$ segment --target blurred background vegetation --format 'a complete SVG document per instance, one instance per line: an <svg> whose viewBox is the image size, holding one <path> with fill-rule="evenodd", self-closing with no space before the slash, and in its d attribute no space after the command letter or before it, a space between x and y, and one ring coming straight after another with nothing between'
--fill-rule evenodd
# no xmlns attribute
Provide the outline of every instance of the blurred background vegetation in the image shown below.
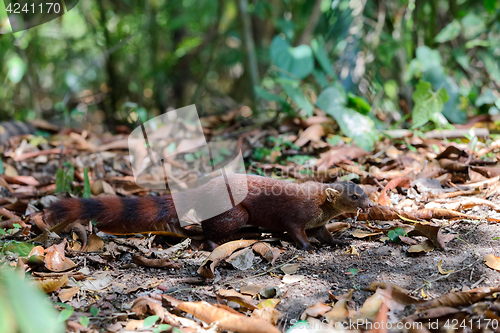
<svg viewBox="0 0 500 333"><path fill-rule="evenodd" d="M0 73L3 78L0 93L0 120L40 118L94 124L93 131L115 130L118 125L134 126L137 118L147 119L166 111L195 103L202 115L223 114L242 105L250 105L253 115L245 121L279 126L288 118L319 116L317 107L333 117L343 133L365 149L371 149L377 139L377 130L395 128L448 127L448 123L463 124L475 116L496 117L500 108L500 6L498 0L298 0L238 0L198 1L136 0L82 0L76 7L58 19L25 31L11 33L4 6L0 0ZM418 86L419 79L431 84Z"/></svg>

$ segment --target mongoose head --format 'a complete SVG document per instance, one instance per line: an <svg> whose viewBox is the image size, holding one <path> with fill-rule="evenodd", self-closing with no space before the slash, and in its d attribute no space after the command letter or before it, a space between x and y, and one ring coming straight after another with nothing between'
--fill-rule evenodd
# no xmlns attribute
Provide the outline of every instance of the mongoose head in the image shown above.
<svg viewBox="0 0 500 333"><path fill-rule="evenodd" d="M330 184L326 191L327 201L334 205L336 209L348 213L357 213L359 210L363 213L369 213L370 208L374 206L373 202L368 198L361 187L354 183L349 181L344 181Z"/></svg>

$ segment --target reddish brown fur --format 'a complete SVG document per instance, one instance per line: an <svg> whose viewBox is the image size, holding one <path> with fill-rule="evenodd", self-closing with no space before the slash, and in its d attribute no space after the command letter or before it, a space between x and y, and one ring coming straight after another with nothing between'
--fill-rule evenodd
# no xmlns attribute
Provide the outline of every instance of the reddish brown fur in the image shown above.
<svg viewBox="0 0 500 333"><path fill-rule="evenodd" d="M204 234L208 240L217 242L230 238L234 238L239 234L242 227L249 225L280 232L286 231L302 248L311 249L306 233L306 229L318 239L331 245L336 243L324 226L330 219L344 212L356 212L359 208L366 209L373 205L361 189L353 183L348 182L329 184L310 182L299 184L257 176L233 175L228 177L230 184L239 184L235 187L237 192L248 186L248 194L242 202L228 211L202 222ZM156 232L161 233L175 233L186 237L187 233L180 225L171 196L155 197L124 198L114 197L101 197L97 199L63 199L49 207L48 222L54 224L59 222L70 223L76 221L97 220L99 230L114 234L126 234ZM223 195L218 191L227 190L210 182L201 187L190 198L205 205L217 205ZM328 200L327 191L334 188L337 195Z"/></svg>

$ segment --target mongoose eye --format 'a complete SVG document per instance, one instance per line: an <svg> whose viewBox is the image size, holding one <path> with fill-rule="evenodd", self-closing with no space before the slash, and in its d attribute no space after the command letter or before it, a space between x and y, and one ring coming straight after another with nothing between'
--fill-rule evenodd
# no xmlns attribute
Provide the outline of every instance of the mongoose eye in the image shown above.
<svg viewBox="0 0 500 333"><path fill-rule="evenodd" d="M359 198L358 195L354 195L356 194L352 195L352 197L350 197L354 200L357 200Z"/></svg>

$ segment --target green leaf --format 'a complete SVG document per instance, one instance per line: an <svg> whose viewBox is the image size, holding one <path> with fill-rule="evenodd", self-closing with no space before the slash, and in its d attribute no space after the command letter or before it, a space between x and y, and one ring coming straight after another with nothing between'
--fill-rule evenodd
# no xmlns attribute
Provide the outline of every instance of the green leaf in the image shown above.
<svg viewBox="0 0 500 333"><path fill-rule="evenodd" d="M312 51L310 47L306 45L301 45L297 47L291 47L289 43L278 36L275 36L270 47L270 55L273 62L277 67L285 71L284 76L289 76L288 73L293 74L292 78L302 79L309 75L314 68L314 60Z"/></svg>
<svg viewBox="0 0 500 333"><path fill-rule="evenodd" d="M166 331L172 329L172 326L168 324L160 324L157 329L158 329L160 333L161 332Z"/></svg>
<svg viewBox="0 0 500 333"><path fill-rule="evenodd" d="M396 234L400 236L403 236L407 235L403 228L399 227L398 227L394 230Z"/></svg>
<svg viewBox="0 0 500 333"><path fill-rule="evenodd" d="M478 38L469 41L465 43L465 48L468 49L469 49L480 46L481 47L489 47L491 46L491 42L489 40L485 40Z"/></svg>
<svg viewBox="0 0 500 333"><path fill-rule="evenodd" d="M56 302L57 305L65 309L72 310L74 310L74 308L68 304L60 302Z"/></svg>
<svg viewBox="0 0 500 333"><path fill-rule="evenodd" d="M293 21L282 18L281 18L277 21L276 26L276 28L280 29L278 30L284 33L286 37L290 40L293 40L295 33L296 26L294 22Z"/></svg>
<svg viewBox="0 0 500 333"><path fill-rule="evenodd" d="M435 41L438 43L443 43L454 39L459 36L461 28L461 25L456 19L451 22L439 32L439 34L435 37Z"/></svg>
<svg viewBox="0 0 500 333"><path fill-rule="evenodd" d="M479 59L483 61L485 68L489 75L497 84L498 85L500 85L500 65L498 61L497 57L494 56L493 53L487 52L478 52L478 55Z"/></svg>
<svg viewBox="0 0 500 333"><path fill-rule="evenodd" d="M467 71L469 68L470 60L466 53L461 49L457 49L452 51L453 56L459 65Z"/></svg>
<svg viewBox="0 0 500 333"><path fill-rule="evenodd" d="M74 173L75 169L73 165L69 165L66 170L64 174L64 192L66 192L70 193L71 191L72 184L74 179Z"/></svg>
<svg viewBox="0 0 500 333"><path fill-rule="evenodd" d="M159 316L157 315L152 315L154 316L150 316L144 319L143 327L146 328L153 326L157 321L159 318Z"/></svg>
<svg viewBox="0 0 500 333"><path fill-rule="evenodd" d="M392 241L398 243L400 242L399 236L394 230L390 230L388 233L389 240L390 238L391 240Z"/></svg>
<svg viewBox="0 0 500 333"><path fill-rule="evenodd" d="M346 97L343 91L335 87L329 87L322 92L319 96L316 105L321 109L334 118L342 131L347 137L352 138L356 145L367 151L371 151L373 148L375 143L378 139L378 135L373 120L349 108L345 107Z"/></svg>
<svg viewBox="0 0 500 333"><path fill-rule="evenodd" d="M0 228L0 235L5 235L8 233L2 228Z"/></svg>
<svg viewBox="0 0 500 333"><path fill-rule="evenodd" d="M298 81L291 80L287 79L278 79L277 81L279 82L284 90L297 105L301 109L305 111L308 117L313 116L314 107L310 101L305 97L301 89Z"/></svg>
<svg viewBox="0 0 500 333"><path fill-rule="evenodd" d="M3 175L5 171L4 168L3 162L0 156L0 175Z"/></svg>
<svg viewBox="0 0 500 333"><path fill-rule="evenodd" d="M287 101L283 97L273 94L269 92L264 89L257 86L254 86L254 90L257 96L258 96L263 99L273 101L279 102L282 104L287 104Z"/></svg>
<svg viewBox="0 0 500 333"><path fill-rule="evenodd" d="M62 323L63 322L64 322L70 318L74 311L74 309L65 309L60 312L57 320Z"/></svg>
<svg viewBox="0 0 500 333"><path fill-rule="evenodd" d="M84 170L84 179L83 194L83 198L90 198L91 196L91 190L88 173L88 167L85 167Z"/></svg>
<svg viewBox="0 0 500 333"><path fill-rule="evenodd" d="M463 17L461 22L462 26L462 32L464 36L468 41L476 37L480 34L486 30L485 21L483 18L474 13L470 12L464 17Z"/></svg>
<svg viewBox="0 0 500 333"><path fill-rule="evenodd" d="M4 245L2 251L17 253L21 256L27 256L34 246L34 244L15 241L11 241L5 244Z"/></svg>
<svg viewBox="0 0 500 333"><path fill-rule="evenodd" d="M312 40L311 43L311 47L318 62L322 68L330 77L335 78L335 73L333 70L332 65L328 56L328 55L325 50L325 44L323 39L320 35L318 38Z"/></svg>
<svg viewBox="0 0 500 333"><path fill-rule="evenodd" d="M328 86L329 82L328 79L326 75L323 71L318 69L314 69L312 73L313 76L318 83L322 89L324 89Z"/></svg>
<svg viewBox="0 0 500 333"><path fill-rule="evenodd" d="M90 309L90 313L91 313L93 317L97 317L99 313L100 310L99 309L95 307L91 307Z"/></svg>
<svg viewBox="0 0 500 333"><path fill-rule="evenodd" d="M26 71L26 65L22 59L19 56L15 55L7 61L8 73L8 77L12 83L16 84L20 82L24 75Z"/></svg>
<svg viewBox="0 0 500 333"><path fill-rule="evenodd" d="M483 105L495 104L499 99L496 97L491 89L486 89L484 93L479 96L476 100L475 105L476 107L480 107Z"/></svg>
<svg viewBox="0 0 500 333"><path fill-rule="evenodd" d="M388 98L389 97L390 99L394 99L396 98L399 91L399 88L397 82L394 80L389 80L384 83L384 91Z"/></svg>
<svg viewBox="0 0 500 333"><path fill-rule="evenodd" d="M60 193L64 192L64 170L61 168L60 167L57 171L56 175L56 179L55 183L56 187L55 189L55 193Z"/></svg>
<svg viewBox="0 0 500 333"><path fill-rule="evenodd" d="M412 114L413 128L417 128L422 126L432 119L436 117L436 115L442 112L444 105L449 99L446 89L442 88L435 92L432 91L432 87L430 83L422 80L419 81L413 94L413 98L415 105Z"/></svg>
<svg viewBox="0 0 500 333"><path fill-rule="evenodd" d="M80 319L80 324L86 328L87 328L90 321L90 319L86 316L81 316Z"/></svg>
<svg viewBox="0 0 500 333"><path fill-rule="evenodd" d="M482 0L484 1L484 5L486 9L490 14L494 13L497 0Z"/></svg>
<svg viewBox="0 0 500 333"><path fill-rule="evenodd" d="M356 275L359 271L360 270L355 268L351 268L347 270L354 276L356 276Z"/></svg>
<svg viewBox="0 0 500 333"><path fill-rule="evenodd" d="M58 314L43 292L19 277L16 273L9 269L2 269L0 272L4 279L3 279L12 311L20 332L41 333L54 333L65 332L65 326L61 323L57 321Z"/></svg>
<svg viewBox="0 0 500 333"><path fill-rule="evenodd" d="M363 98L355 95L349 92L347 96L348 100L348 106L352 108L353 108L359 112L364 115L366 115L370 112L371 108L370 104Z"/></svg>

